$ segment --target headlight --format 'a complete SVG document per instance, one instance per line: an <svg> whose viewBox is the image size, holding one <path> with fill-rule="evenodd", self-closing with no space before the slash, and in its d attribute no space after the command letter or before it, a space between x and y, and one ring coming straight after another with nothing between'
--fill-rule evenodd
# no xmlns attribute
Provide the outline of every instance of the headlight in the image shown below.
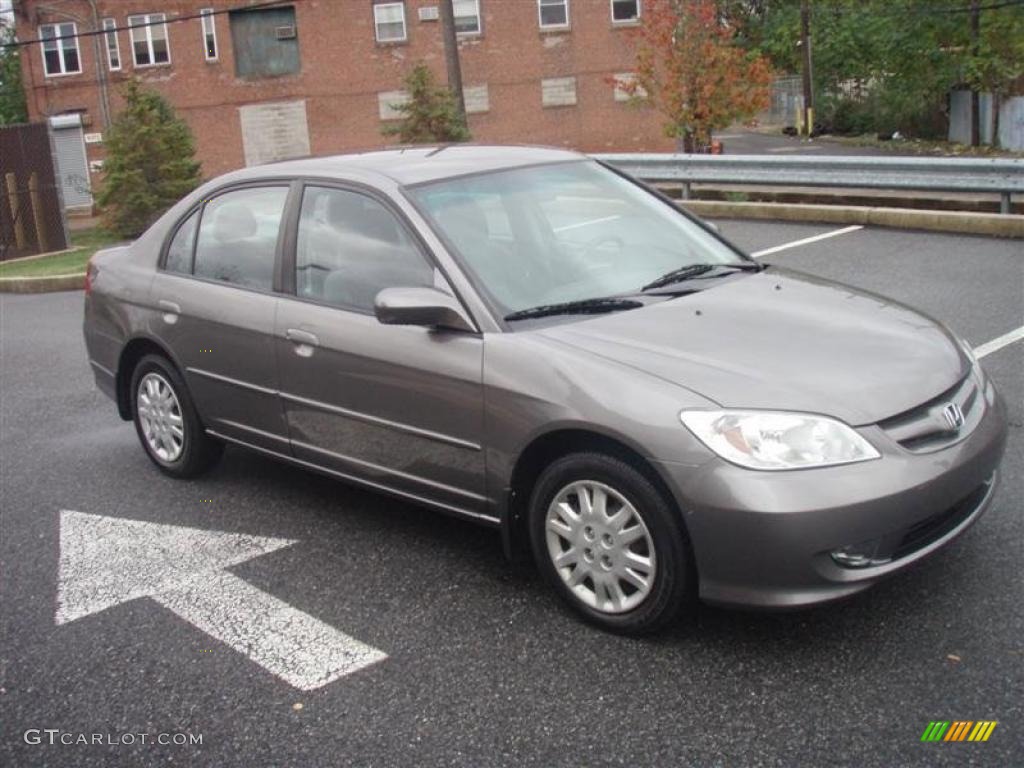
<svg viewBox="0 0 1024 768"><path fill-rule="evenodd" d="M879 458L878 451L849 426L829 417L787 412L727 410L693 410L681 412L680 418L684 425L710 449L724 459L747 468L761 470L785 470L845 464Z"/></svg>
<svg viewBox="0 0 1024 768"><path fill-rule="evenodd" d="M973 367L978 367L978 361L971 345L962 337L955 335L955 337Z"/></svg>

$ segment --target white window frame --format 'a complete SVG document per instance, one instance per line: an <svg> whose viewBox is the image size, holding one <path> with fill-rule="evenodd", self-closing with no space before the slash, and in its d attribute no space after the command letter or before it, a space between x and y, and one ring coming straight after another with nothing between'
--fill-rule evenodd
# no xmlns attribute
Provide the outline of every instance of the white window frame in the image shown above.
<svg viewBox="0 0 1024 768"><path fill-rule="evenodd" d="M81 54L77 32L77 25L73 22L56 22L40 25L37 30L41 42L39 43L44 75L46 77L58 77L79 74L83 72ZM60 71L52 73L47 71L45 44L51 41L56 43L60 65ZM78 65L78 70L68 70L66 66L63 40L69 39L73 39ZM61 36L59 31L61 26L70 25L72 29L72 36ZM54 31L54 37L42 42L44 37L43 30L51 27Z"/></svg>
<svg viewBox="0 0 1024 768"><path fill-rule="evenodd" d="M210 8L204 8L199 11L201 24L202 43L205 61L210 62L215 62L219 61L219 45L217 40L214 9ZM207 36L212 36L214 51L214 55L210 57L207 42Z"/></svg>
<svg viewBox="0 0 1024 768"><path fill-rule="evenodd" d="M127 23L129 27L129 41L131 45L133 65L135 69L165 66L170 66L172 61L170 43L166 20L166 13L144 13L127 16ZM163 26L168 58L166 62L155 62L152 29L159 22ZM139 64L136 59L135 40L135 33L144 34L148 49L150 64ZM144 26L134 27L141 19Z"/></svg>
<svg viewBox="0 0 1024 768"><path fill-rule="evenodd" d="M570 28L570 0L537 0L538 8L538 22L540 30L562 30ZM545 6L556 6L558 5L564 6L566 19L564 23L558 24L545 24L543 20L542 9Z"/></svg>
<svg viewBox="0 0 1024 768"><path fill-rule="evenodd" d="M617 26L622 25L633 25L639 23L642 16L642 0L635 0L637 9L637 13L635 18L631 19L617 20L614 15L614 7L616 0L610 0L609 7L612 24Z"/></svg>
<svg viewBox="0 0 1024 768"><path fill-rule="evenodd" d="M102 27L104 31L104 43L109 71L120 71L122 68L122 60L116 28L117 24L115 18L104 18L102 21ZM114 65L111 55L113 53L117 59L117 66Z"/></svg>
<svg viewBox="0 0 1024 768"><path fill-rule="evenodd" d="M374 24L375 38L377 42L385 44L407 42L408 38L408 26L405 11L405 2L384 2L382 3L374 3L373 7L374 17ZM402 37L381 38L380 29L381 24L392 24L397 23L392 21L381 21L378 17L378 10L383 9L392 9L396 7L401 10Z"/></svg>
<svg viewBox="0 0 1024 768"><path fill-rule="evenodd" d="M475 7L476 29L475 31L461 31L457 32L457 37L470 37L482 35L482 18L480 4L480 0L453 0L453 20L457 20L460 16L456 12L455 6L459 3L473 3ZM471 14L463 14L462 17L467 18Z"/></svg>

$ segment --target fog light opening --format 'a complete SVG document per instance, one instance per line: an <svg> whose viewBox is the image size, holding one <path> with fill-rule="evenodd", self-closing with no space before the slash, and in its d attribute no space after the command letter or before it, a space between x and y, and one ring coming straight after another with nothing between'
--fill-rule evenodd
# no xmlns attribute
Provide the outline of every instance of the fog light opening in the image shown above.
<svg viewBox="0 0 1024 768"><path fill-rule="evenodd" d="M830 554L834 562L843 567L850 568L864 568L886 564L891 561L890 557L878 553L880 540L876 539L835 549Z"/></svg>

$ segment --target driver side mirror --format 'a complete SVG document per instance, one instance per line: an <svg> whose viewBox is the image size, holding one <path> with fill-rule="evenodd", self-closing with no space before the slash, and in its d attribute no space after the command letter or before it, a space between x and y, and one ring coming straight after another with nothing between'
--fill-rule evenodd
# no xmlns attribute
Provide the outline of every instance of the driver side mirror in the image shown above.
<svg viewBox="0 0 1024 768"><path fill-rule="evenodd" d="M476 329L457 299L444 291L429 287L394 287L383 289L377 294L374 304L376 317L380 323L388 325L414 325L464 331L475 333Z"/></svg>

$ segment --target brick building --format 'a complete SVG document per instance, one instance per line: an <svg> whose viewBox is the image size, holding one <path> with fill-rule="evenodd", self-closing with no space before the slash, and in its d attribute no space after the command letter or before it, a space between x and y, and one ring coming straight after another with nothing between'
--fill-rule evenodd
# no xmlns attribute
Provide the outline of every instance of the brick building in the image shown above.
<svg viewBox="0 0 1024 768"><path fill-rule="evenodd" d="M18 39L46 39L22 48L24 80L32 120L50 119L56 131L62 178L75 180L64 196L70 204L83 204L103 158L102 135L110 116L119 110L118 85L133 74L162 92L191 126L206 176L242 166L308 154L326 154L385 145L381 127L394 118L403 76L417 62L426 62L444 82L444 50L436 0L294 0L273 4L231 0L14 0ZM614 86L614 78L628 77L635 58L629 30L642 22L643 0L454 0L469 124L475 140L569 146L588 151L650 151L671 149L657 113L631 103ZM92 29L108 30L102 35L80 36ZM83 171L69 174L76 161Z"/></svg>

